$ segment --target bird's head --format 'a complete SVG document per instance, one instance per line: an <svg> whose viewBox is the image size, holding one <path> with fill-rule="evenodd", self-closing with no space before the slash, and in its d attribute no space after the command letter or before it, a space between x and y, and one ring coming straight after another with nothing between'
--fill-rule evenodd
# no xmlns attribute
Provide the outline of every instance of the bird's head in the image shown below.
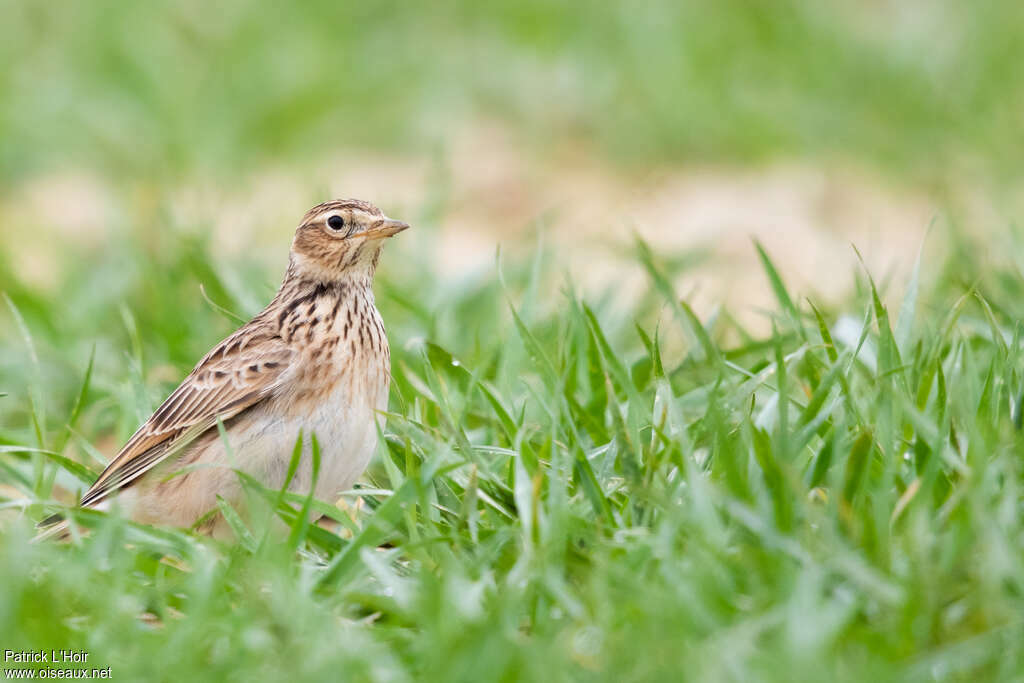
<svg viewBox="0 0 1024 683"><path fill-rule="evenodd" d="M329 201L314 207L306 213L296 231L292 246L290 267L303 278L330 281L351 277L373 276L384 240L408 228L408 224L388 218L376 207L368 202L352 199Z"/></svg>

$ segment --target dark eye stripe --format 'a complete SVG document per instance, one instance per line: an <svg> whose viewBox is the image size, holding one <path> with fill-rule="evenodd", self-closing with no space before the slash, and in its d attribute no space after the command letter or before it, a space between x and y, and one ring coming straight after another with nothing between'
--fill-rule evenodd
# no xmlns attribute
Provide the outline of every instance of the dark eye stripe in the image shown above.
<svg viewBox="0 0 1024 683"><path fill-rule="evenodd" d="M341 216L333 215L329 217L327 222L328 226L333 230L339 230L343 229L345 224L344 220Z"/></svg>

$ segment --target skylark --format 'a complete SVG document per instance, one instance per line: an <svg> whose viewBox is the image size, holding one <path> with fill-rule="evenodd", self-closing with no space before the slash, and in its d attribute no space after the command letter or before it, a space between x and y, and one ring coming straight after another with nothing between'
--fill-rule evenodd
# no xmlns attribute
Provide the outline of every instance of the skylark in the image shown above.
<svg viewBox="0 0 1024 683"><path fill-rule="evenodd" d="M202 530L222 537L228 530L220 516L208 516L220 496L232 503L241 503L243 488L233 467L246 471L272 490L284 486L297 438L301 429L304 452L289 489L307 494L312 486L311 435L316 435L322 461L313 494L328 500L352 486L368 464L377 444L377 416L387 406L390 372L389 345L372 290L372 282L384 240L408 228L408 224L385 217L379 209L367 202L349 199L325 202L307 211L296 231L283 283L270 304L245 325L214 347L123 447L81 499L81 506L104 509L115 503L137 522L191 526L207 515ZM46 535L63 532L68 523L55 516L45 521ZM218 419L224 424L227 446L217 430Z"/></svg>

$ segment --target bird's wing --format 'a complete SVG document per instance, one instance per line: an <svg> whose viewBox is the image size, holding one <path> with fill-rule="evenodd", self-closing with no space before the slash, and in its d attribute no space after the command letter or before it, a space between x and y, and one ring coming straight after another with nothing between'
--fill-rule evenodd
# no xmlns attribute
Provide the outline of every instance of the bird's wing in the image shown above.
<svg viewBox="0 0 1024 683"><path fill-rule="evenodd" d="M280 338L244 327L216 347L198 363L191 373L129 440L82 498L81 506L95 505L112 493L126 486L167 458L180 451L197 437L216 425L218 419L226 421L263 400L277 387L292 358L292 352Z"/></svg>

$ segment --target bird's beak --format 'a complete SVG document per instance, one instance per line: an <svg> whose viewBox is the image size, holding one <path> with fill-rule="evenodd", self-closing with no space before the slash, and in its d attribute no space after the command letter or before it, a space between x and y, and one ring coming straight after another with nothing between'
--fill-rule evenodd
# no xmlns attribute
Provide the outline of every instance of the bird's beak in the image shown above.
<svg viewBox="0 0 1024 683"><path fill-rule="evenodd" d="M390 237L411 227L407 223L397 220L387 218L374 226L373 230L384 237Z"/></svg>
<svg viewBox="0 0 1024 683"><path fill-rule="evenodd" d="M407 223L389 218L385 218L376 222L367 230L349 236L349 239L364 236L373 239L381 239L390 237L410 227Z"/></svg>

